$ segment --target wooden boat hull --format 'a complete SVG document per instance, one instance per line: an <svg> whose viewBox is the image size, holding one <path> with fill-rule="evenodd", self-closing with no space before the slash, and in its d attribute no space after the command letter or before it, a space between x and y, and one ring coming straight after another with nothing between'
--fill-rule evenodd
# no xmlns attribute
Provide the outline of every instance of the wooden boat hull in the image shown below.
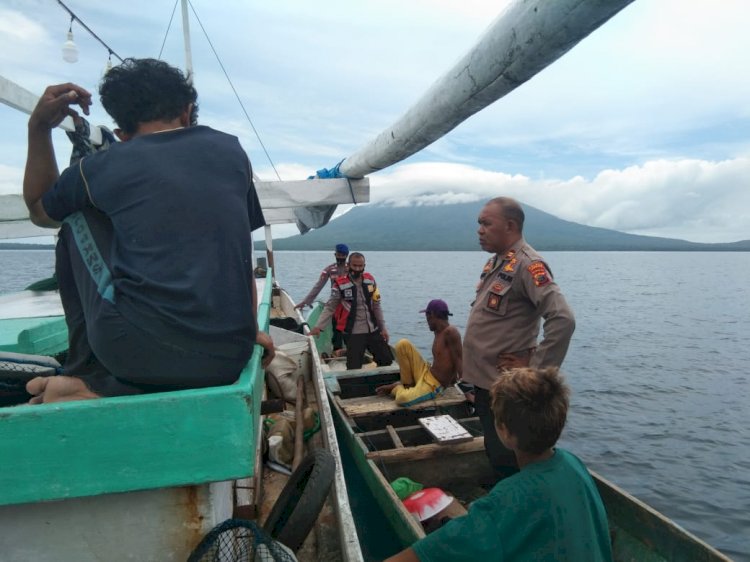
<svg viewBox="0 0 750 562"><path fill-rule="evenodd" d="M479 419L470 417L465 405L450 403L421 405L419 410L386 405L373 396L375 387L397 378L397 368L387 367L348 372L328 371L326 381L341 446L346 447L374 496L383 515L391 523L394 533L404 548L426 535L424 528L405 508L388 483L399 477L404 476L428 486L440 487L466 503L486 493L493 481L485 453ZM592 471L608 513L614 557L618 561L728 561L728 558L666 517ZM436 405L440 414L449 413L475 437L469 442L442 445L434 443L422 426L415 421L419 416L435 415ZM362 406L368 402L372 404L368 410Z"/></svg>
<svg viewBox="0 0 750 562"><path fill-rule="evenodd" d="M0 544L3 560L15 561L36 560L185 560L209 529L234 516L264 522L288 477L264 468L261 403L266 393L258 349L236 384L221 387L38 406L24 405L0 409L0 455L4 462L0 475L0 525L3 529ZM270 285L270 277L259 282L259 327L272 332L276 345L290 350L290 357L297 361L307 390L307 401L319 414L321 430L308 441L308 449L325 448L333 455L336 466L334 484L316 524L297 554L299 560L337 560L359 562L363 559L347 496L332 417L323 384L319 357L308 336L272 326L271 318L283 317L303 322L288 294ZM27 321L35 329L49 322L42 315L40 322Z"/></svg>

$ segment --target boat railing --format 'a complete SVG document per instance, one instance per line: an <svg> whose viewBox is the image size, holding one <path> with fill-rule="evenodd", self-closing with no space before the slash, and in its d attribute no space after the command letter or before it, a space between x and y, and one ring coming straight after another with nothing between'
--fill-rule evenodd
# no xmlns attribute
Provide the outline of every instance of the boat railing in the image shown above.
<svg viewBox="0 0 750 562"><path fill-rule="evenodd" d="M260 366L262 350L257 345L252 357L236 382L231 385L133 396L39 405L24 405L0 409L0 457L4 460L0 476L0 505L36 502L237 479L252 475L254 470L258 424L264 379ZM259 329L268 330L272 282L269 270L258 310Z"/></svg>

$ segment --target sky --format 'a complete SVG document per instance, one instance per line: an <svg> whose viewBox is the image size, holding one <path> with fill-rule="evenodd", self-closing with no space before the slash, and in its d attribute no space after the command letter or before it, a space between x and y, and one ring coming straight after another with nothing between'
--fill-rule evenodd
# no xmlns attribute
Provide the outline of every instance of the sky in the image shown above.
<svg viewBox="0 0 750 562"><path fill-rule="evenodd" d="M418 154L370 177L371 201L395 205L430 205L481 200L505 194L566 220L633 233L707 242L730 242L750 238L750 74L746 57L750 51L750 3L744 0L636 0L555 63ZM275 179L274 170L253 130L253 125L283 180L300 180L351 155L395 121L471 48L508 2L500 0L380 0L376 2L283 0L265 1L192 0L191 31L196 87L199 94L199 122L238 136L261 179ZM80 61L66 64L60 56L70 17L54 0L0 0L0 74L40 95L47 84L73 81L95 93L108 53L77 23L72 24ZM168 33L174 0L103 2L99 0L64 0L70 9L120 56L159 57L181 68L185 65L179 5ZM0 194L19 191L26 152L26 116L0 104ZM60 130L54 136L59 164L64 167L70 152L67 139ZM250 126L209 45L214 47L251 120ZM114 127L95 99L90 122ZM274 227L275 237L293 234L293 227Z"/></svg>

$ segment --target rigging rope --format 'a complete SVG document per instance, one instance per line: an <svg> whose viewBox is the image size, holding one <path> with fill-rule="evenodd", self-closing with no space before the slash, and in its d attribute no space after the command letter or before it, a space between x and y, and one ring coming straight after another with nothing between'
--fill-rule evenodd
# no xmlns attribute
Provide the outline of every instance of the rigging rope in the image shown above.
<svg viewBox="0 0 750 562"><path fill-rule="evenodd" d="M279 181L281 181L281 177L276 168L252 121L241 100L228 74L205 29L195 9L190 1L188 0L188 3L200 26L218 62L220 67L232 90L241 108L265 154Z"/></svg>
<svg viewBox="0 0 750 562"><path fill-rule="evenodd" d="M164 49L168 34L171 28L178 1L179 0L175 0L173 8L167 28L165 32L164 38L157 58L160 60Z"/></svg>
<svg viewBox="0 0 750 562"><path fill-rule="evenodd" d="M259 143L277 178L281 181L281 177L246 109L219 56L209 36L192 3L188 0L189 5L204 34L213 53L239 104ZM76 21L100 43L107 49L110 55L114 55L121 63L124 60L115 52L101 39L77 16L66 6L62 0L57 0L58 4L69 13L72 19ZM157 59L160 59L170 30L176 9L177 4L177 0L175 2Z"/></svg>

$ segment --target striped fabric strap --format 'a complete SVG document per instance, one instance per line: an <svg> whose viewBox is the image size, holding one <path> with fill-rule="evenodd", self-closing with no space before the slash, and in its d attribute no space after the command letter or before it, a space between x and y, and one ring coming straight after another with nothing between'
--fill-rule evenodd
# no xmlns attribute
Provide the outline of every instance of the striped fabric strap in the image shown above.
<svg viewBox="0 0 750 562"><path fill-rule="evenodd" d="M99 251L87 222L82 212L76 212L63 219L71 228L76 245L88 270L91 277L97 286L97 290L102 298L112 303L115 303L114 290L111 273Z"/></svg>

